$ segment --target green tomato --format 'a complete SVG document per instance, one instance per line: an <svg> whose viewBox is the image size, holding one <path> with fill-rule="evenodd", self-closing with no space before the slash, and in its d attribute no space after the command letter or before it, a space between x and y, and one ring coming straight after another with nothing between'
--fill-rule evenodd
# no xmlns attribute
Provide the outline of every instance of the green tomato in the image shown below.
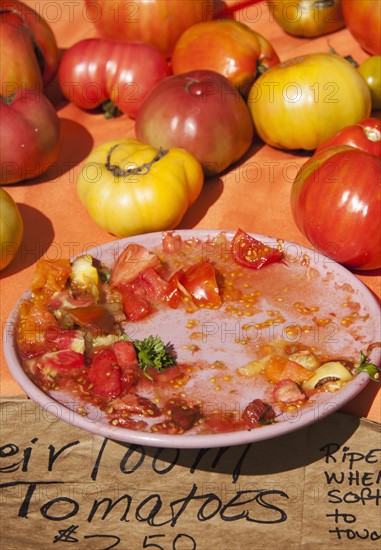
<svg viewBox="0 0 381 550"><path fill-rule="evenodd" d="M0 188L0 240L1 250L0 271L7 267L14 258L21 243L23 234L23 221L18 208L12 197L2 188Z"/></svg>
<svg viewBox="0 0 381 550"><path fill-rule="evenodd" d="M381 56L375 55L368 58L359 66L358 70L368 84L371 93L372 109L375 110L381 110Z"/></svg>

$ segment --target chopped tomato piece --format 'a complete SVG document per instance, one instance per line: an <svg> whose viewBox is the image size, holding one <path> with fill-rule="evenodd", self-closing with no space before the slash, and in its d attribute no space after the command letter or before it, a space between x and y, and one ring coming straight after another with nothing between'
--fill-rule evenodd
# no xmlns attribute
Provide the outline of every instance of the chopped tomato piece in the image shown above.
<svg viewBox="0 0 381 550"><path fill-rule="evenodd" d="M250 425L254 426L258 424L270 424L274 422L275 418L275 413L271 405L265 402L260 399L253 399L245 408L242 414L242 419Z"/></svg>
<svg viewBox="0 0 381 550"><path fill-rule="evenodd" d="M162 267L159 258L154 254L150 252L143 246L135 243L131 243L125 248L118 258L113 268L110 280L110 284L113 286L127 285L136 279L139 274L148 267L152 268L157 271L160 271Z"/></svg>
<svg viewBox="0 0 381 550"><path fill-rule="evenodd" d="M69 278L71 271L70 261L68 259L48 260L41 258L36 264L31 285L31 291L35 302L44 304L48 302L50 298L54 293L59 292L64 288Z"/></svg>
<svg viewBox="0 0 381 550"><path fill-rule="evenodd" d="M288 379L283 379L276 384L273 390L273 395L274 401L278 402L287 403L294 403L299 401L302 402L306 400L306 396L302 390L297 383L292 380Z"/></svg>
<svg viewBox="0 0 381 550"><path fill-rule="evenodd" d="M115 353L109 349L103 349L93 356L91 365L88 371L88 379L93 385L92 392L96 395L102 397L118 397L122 390L121 370L118 364Z"/></svg>
<svg viewBox="0 0 381 550"><path fill-rule="evenodd" d="M208 261L201 261L191 266L185 270L181 269L174 273L169 280L165 299L169 306L175 309L179 306L181 299L190 300L199 307L220 308L222 303L222 300L216 278L216 274L214 266Z"/></svg>
<svg viewBox="0 0 381 550"><path fill-rule="evenodd" d="M145 297L136 293L135 292L132 286L129 285L121 289L123 309L126 316L132 322L140 320L148 316L152 309L151 305Z"/></svg>
<svg viewBox="0 0 381 550"><path fill-rule="evenodd" d="M170 399L165 408L166 411L174 425L184 431L190 430L200 419L202 417L200 409L197 405L193 405L189 404L182 400L178 399Z"/></svg>
<svg viewBox="0 0 381 550"><path fill-rule="evenodd" d="M246 267L254 269L259 269L267 264L281 261L283 256L282 252L276 248L259 241L242 230L240 228L235 235L232 242L232 255L235 262Z"/></svg>
<svg viewBox="0 0 381 550"><path fill-rule="evenodd" d="M100 304L94 304L84 307L71 308L65 310L66 314L77 324L81 327L91 332L95 336L102 334L115 334L116 330L114 318L110 312L105 307Z"/></svg>
<svg viewBox="0 0 381 550"><path fill-rule="evenodd" d="M37 304L25 300L20 304L19 313L19 319L17 327L17 333L18 347L22 357L28 358L37 356L52 350L48 344L46 336L48 330L58 329L58 323L53 314L46 309L43 305Z"/></svg>
<svg viewBox="0 0 381 550"><path fill-rule="evenodd" d="M182 247L182 240L181 236L177 234L177 235L171 231L163 234L162 241L162 247L164 252L169 253L175 253L180 251Z"/></svg>
<svg viewBox="0 0 381 550"><path fill-rule="evenodd" d="M112 344L112 349L115 354L118 364L121 369L121 376L123 388L123 391L128 391L138 383L140 374L140 370L135 348L133 343L128 341L119 341Z"/></svg>
<svg viewBox="0 0 381 550"><path fill-rule="evenodd" d="M162 300L167 290L167 282L161 277L159 273L152 268L148 267L140 273L138 279L138 283L146 298L146 299L152 303L156 303Z"/></svg>
<svg viewBox="0 0 381 550"><path fill-rule="evenodd" d="M111 414L113 418L118 418L118 416L127 415L139 415L147 417L155 417L160 416L161 412L159 408L153 402L146 398L134 393L129 393L120 398L116 399L111 402L112 413Z"/></svg>
<svg viewBox="0 0 381 550"><path fill-rule="evenodd" d="M269 360L264 367L264 373L272 382L276 383L282 380L287 379L291 380L297 383L300 383L309 378L310 378L313 373L308 369L296 362L289 359L285 356L275 354L271 356Z"/></svg>
<svg viewBox="0 0 381 550"><path fill-rule="evenodd" d="M58 376L61 378L69 375L74 369L81 369L85 367L84 358L84 354L71 350L59 350L61 351L49 352L37 358L28 359L26 362L29 372L34 376L41 380L44 385L46 384L50 385L53 381L56 386Z"/></svg>
<svg viewBox="0 0 381 550"><path fill-rule="evenodd" d="M43 358L43 364L53 369L57 369L59 371L77 369L81 368L85 366L84 361L84 354L77 352L73 350L62 350L46 354Z"/></svg>

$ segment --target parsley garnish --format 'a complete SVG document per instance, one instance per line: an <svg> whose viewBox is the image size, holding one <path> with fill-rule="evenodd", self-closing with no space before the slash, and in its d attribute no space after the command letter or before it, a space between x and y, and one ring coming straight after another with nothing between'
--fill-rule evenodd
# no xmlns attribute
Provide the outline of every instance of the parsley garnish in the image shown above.
<svg viewBox="0 0 381 550"><path fill-rule="evenodd" d="M153 379L147 372L147 368L153 368L160 372L164 371L167 368L175 365L175 357L172 348L169 346L164 344L160 337L149 336L143 340L132 340L136 350L139 367L143 370L146 377L151 380Z"/></svg>
<svg viewBox="0 0 381 550"><path fill-rule="evenodd" d="M381 369L374 364L370 363L368 363L368 358L361 350L360 355L360 362L357 367L356 370L357 373L362 372L367 372L368 376L373 380L379 382L380 382L380 375Z"/></svg>

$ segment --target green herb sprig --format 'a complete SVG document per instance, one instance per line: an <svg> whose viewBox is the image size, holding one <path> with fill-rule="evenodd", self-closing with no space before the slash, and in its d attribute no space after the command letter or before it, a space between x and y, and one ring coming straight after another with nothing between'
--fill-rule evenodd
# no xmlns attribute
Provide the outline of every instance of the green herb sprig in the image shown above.
<svg viewBox="0 0 381 550"><path fill-rule="evenodd" d="M132 340L136 350L139 367L143 370L145 375L148 379L153 380L151 376L147 372L147 368L153 368L160 372L162 372L168 368L174 366L176 363L176 359L171 346L165 345L160 337L149 336L143 340Z"/></svg>
<svg viewBox="0 0 381 550"><path fill-rule="evenodd" d="M379 382L381 382L380 377L381 370L377 365L368 362L368 358L361 350L360 355L360 362L357 367L356 370L357 373L364 372L366 372L370 378L374 381Z"/></svg>

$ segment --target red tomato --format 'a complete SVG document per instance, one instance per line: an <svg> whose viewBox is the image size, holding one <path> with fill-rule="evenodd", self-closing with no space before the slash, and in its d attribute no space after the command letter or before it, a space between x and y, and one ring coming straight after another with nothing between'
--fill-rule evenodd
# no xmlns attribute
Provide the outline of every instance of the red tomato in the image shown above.
<svg viewBox="0 0 381 550"><path fill-rule="evenodd" d="M15 0L0 0L0 48L2 60L7 60L0 64L1 94L6 97L23 87L28 89L39 90L53 78L58 66L58 50L55 37L48 23L34 10L22 2Z"/></svg>
<svg viewBox="0 0 381 550"><path fill-rule="evenodd" d="M234 261L239 264L254 269L258 269L270 263L281 261L283 253L276 248L259 241L242 230L240 228L235 235L232 242L232 252Z"/></svg>
<svg viewBox="0 0 381 550"><path fill-rule="evenodd" d="M179 36L189 27L198 22L212 19L214 11L214 0L193 0L189 1L179 0L136 0L132 2L128 0L118 0L111 2L107 0L86 0L89 19L94 20L101 37L109 39L113 39L117 36L119 40L128 41L140 41L157 46L165 55L170 55Z"/></svg>
<svg viewBox="0 0 381 550"><path fill-rule="evenodd" d="M82 109L95 109L110 99L113 105L130 117L134 118L145 99L158 82L171 73L168 63L162 53L155 47L147 44L135 42L125 43L118 41L91 38L76 43L63 54L58 73L58 78L60 86L65 97Z"/></svg>
<svg viewBox="0 0 381 550"><path fill-rule="evenodd" d="M380 188L381 160L376 156L355 148L346 146L337 146L326 149L315 155L301 167L292 186L291 197L291 207L293 216L298 227L316 249L337 262L354 269L369 270L381 267L381 201Z"/></svg>
<svg viewBox="0 0 381 550"><path fill-rule="evenodd" d="M360 149L374 155L381 157L381 121L374 118L369 118L357 124L345 127L330 139L316 149L316 153L333 146L338 145L346 145Z"/></svg>
<svg viewBox="0 0 381 550"><path fill-rule="evenodd" d="M183 33L176 44L172 56L172 69L174 74L179 74L195 70L209 70L217 72L224 76L246 96L256 77L261 71L279 63L280 59L272 46L266 38L242 23L231 20L225 19L199 23L192 26Z"/></svg>
<svg viewBox="0 0 381 550"><path fill-rule="evenodd" d="M60 147L60 120L54 108L47 98L39 91L20 87L17 91L6 98L0 96L0 185L6 185L34 178L44 172L57 160Z"/></svg>
<svg viewBox="0 0 381 550"><path fill-rule="evenodd" d="M354 37L365 51L373 55L381 55L381 0L342 0L342 10L345 23Z"/></svg>
<svg viewBox="0 0 381 550"><path fill-rule="evenodd" d="M200 70L172 76L164 79L154 89L144 103L137 116L135 128L138 139L159 149L184 148L202 164L206 177L216 175L241 158L248 150L252 142L254 131L250 113L242 97L235 87L223 76L213 71Z"/></svg>

